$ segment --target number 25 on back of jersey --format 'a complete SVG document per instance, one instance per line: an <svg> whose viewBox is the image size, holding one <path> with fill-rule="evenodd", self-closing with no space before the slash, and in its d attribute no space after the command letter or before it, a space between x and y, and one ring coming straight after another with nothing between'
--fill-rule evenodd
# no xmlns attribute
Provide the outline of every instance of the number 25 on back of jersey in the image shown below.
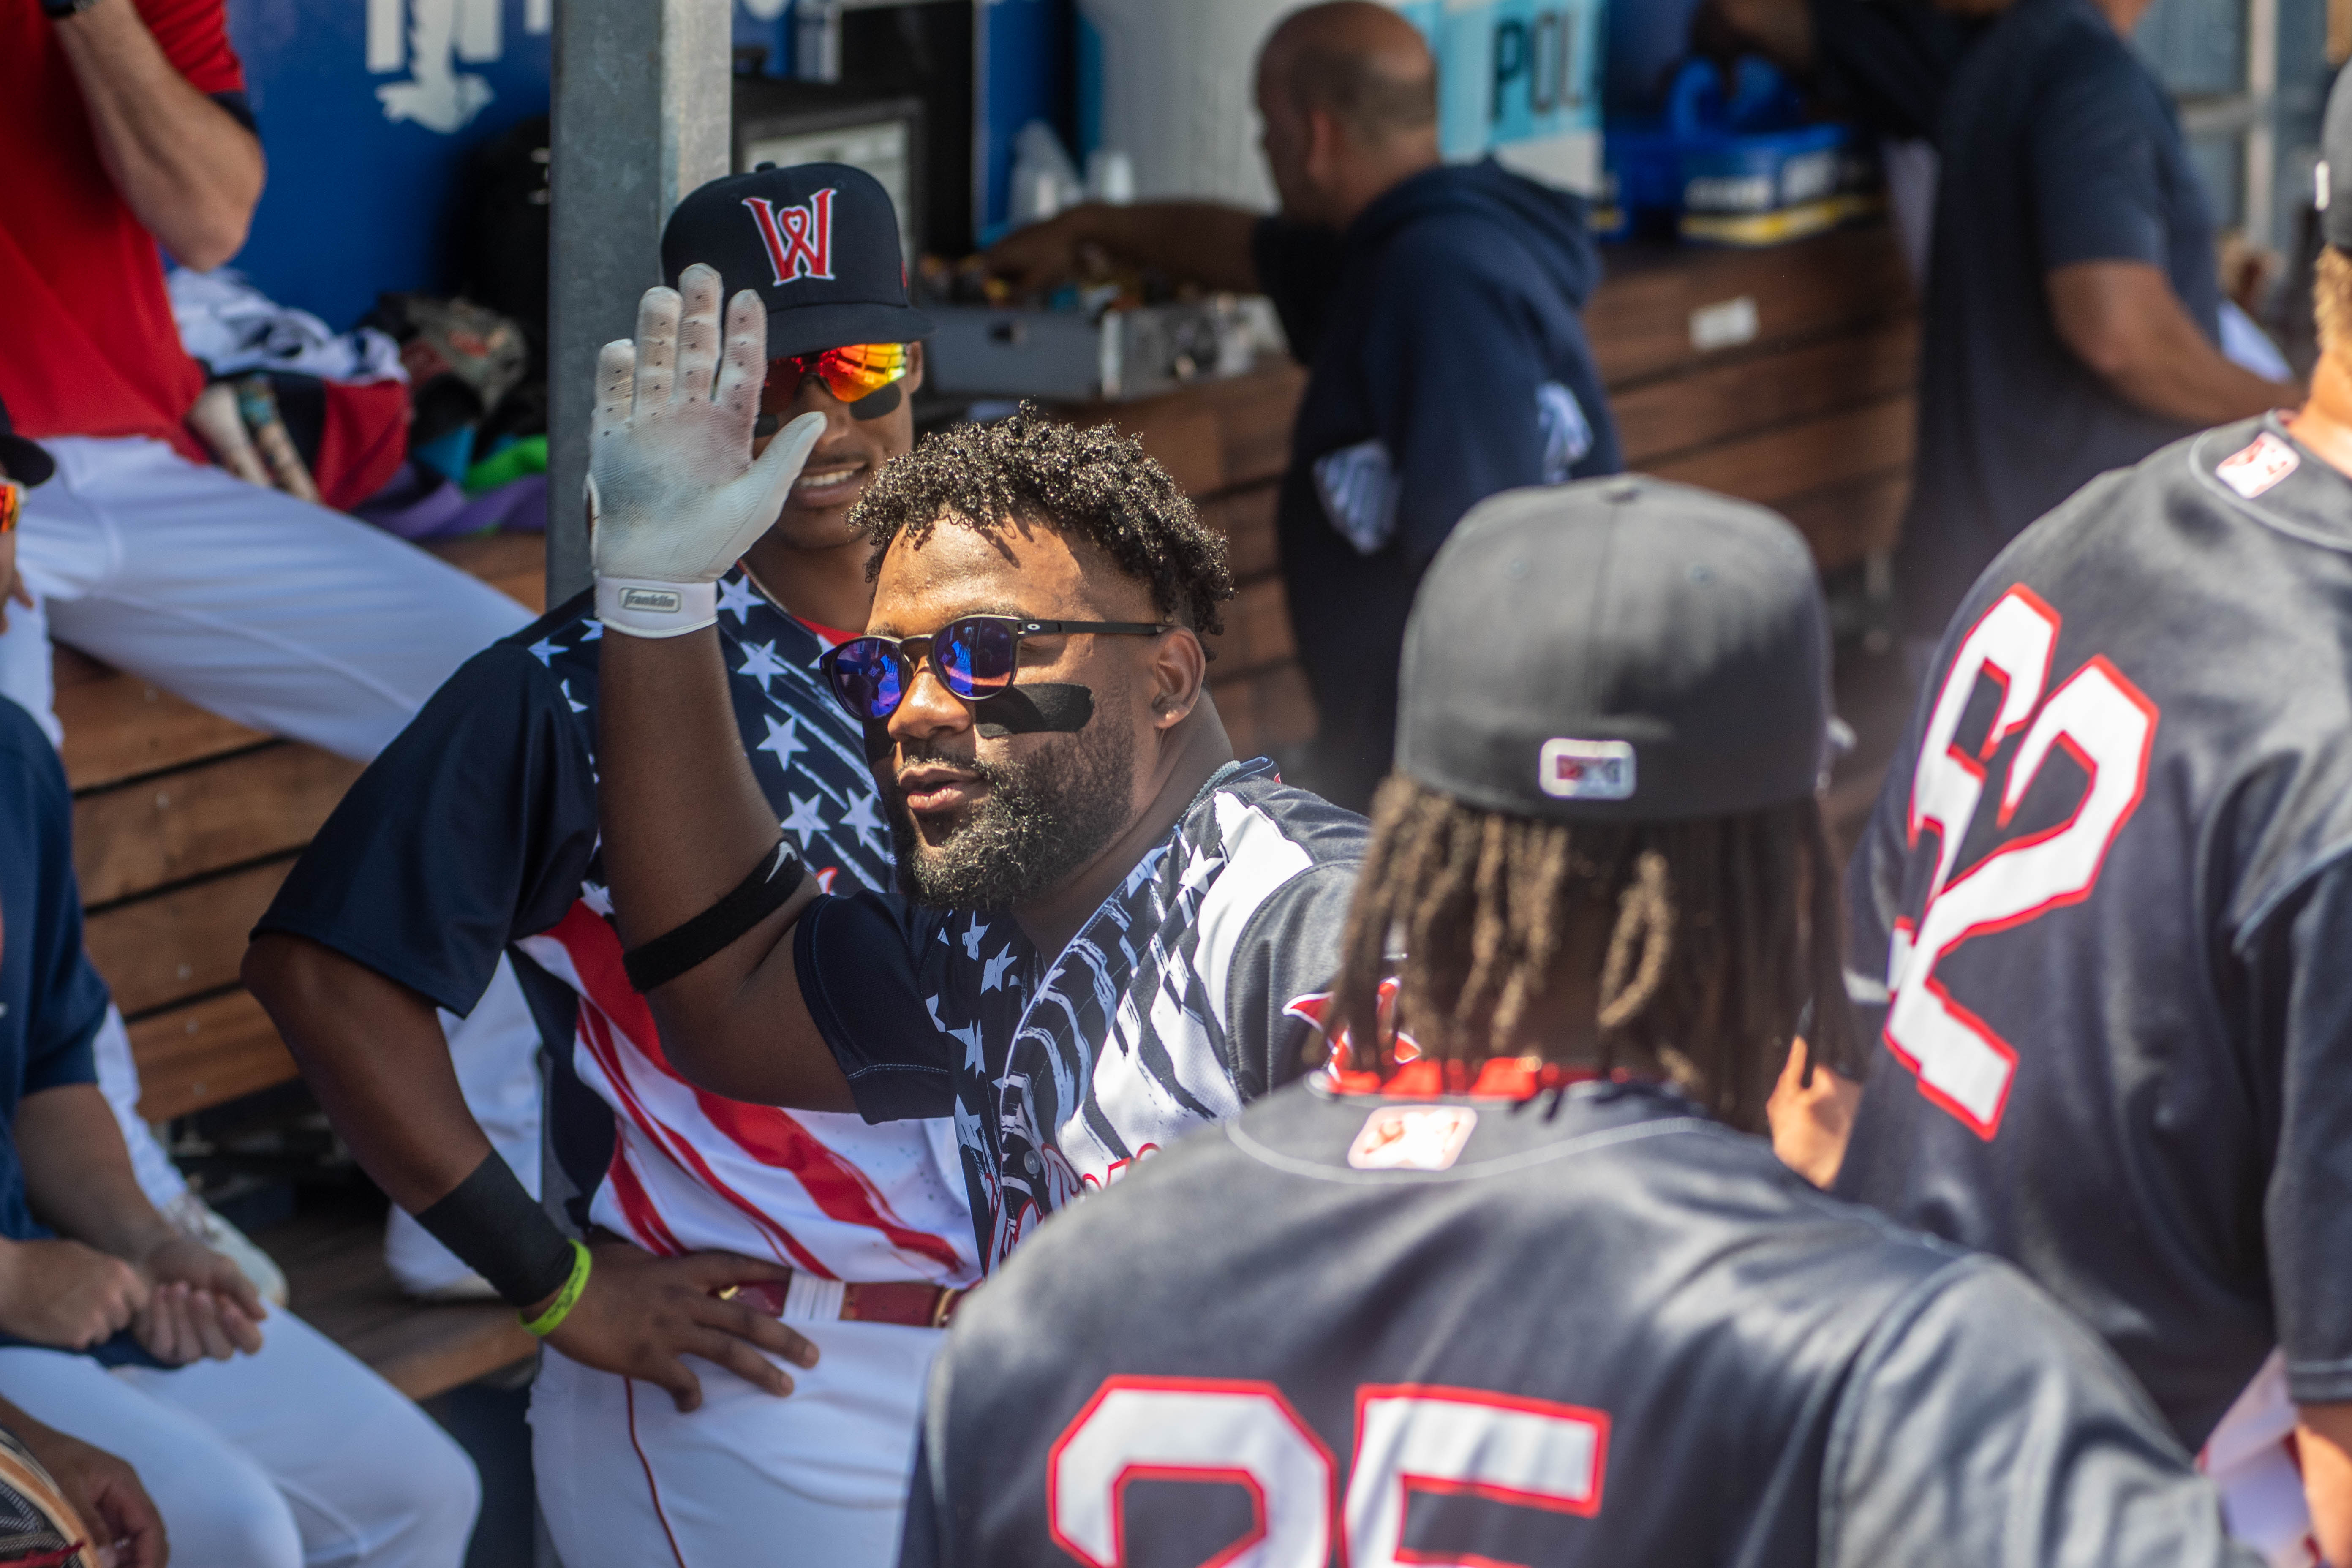
<svg viewBox="0 0 2352 1568"><path fill-rule="evenodd" d="M1053 1541L1087 1568L1128 1568L1126 1489L1139 1479L1238 1484L1249 1497L1254 1525L1202 1568L1327 1568L1337 1538L1349 1568L1515 1568L1486 1556L1435 1556L1405 1547L1406 1510L1416 1494L1449 1495L1589 1518L1601 1509L1610 1423L1602 1411L1479 1390L1434 1384L1365 1385L1358 1389L1356 1444L1343 1495L1332 1452L1272 1383L1259 1381L1113 1375L1064 1430L1048 1459L1048 1513Z"/></svg>
<svg viewBox="0 0 2352 1568"><path fill-rule="evenodd" d="M1965 637L1937 694L1918 753L1907 812L1907 840L1916 857L1928 833L1937 839L1937 858L1919 914L1895 921L1887 963L1889 1002L1883 1036L1889 1048L1916 1077L1922 1093L1988 1141L1997 1134L2017 1066L2017 1050L1956 994L1938 971L1961 945L2023 928L2052 910L2084 900L2095 887L2110 847L2144 795L2159 710L2103 656L2094 657L2052 689L2052 663L2061 627L2060 614L2021 584L1997 600ZM2088 779L2063 821L2007 839L1956 878L1954 868L1989 792L1996 794L1994 828L2005 831L2054 752L2063 750ZM1999 706L1980 738L1959 732L1983 680L2000 689ZM2006 742L2024 731L1997 779L1993 770Z"/></svg>

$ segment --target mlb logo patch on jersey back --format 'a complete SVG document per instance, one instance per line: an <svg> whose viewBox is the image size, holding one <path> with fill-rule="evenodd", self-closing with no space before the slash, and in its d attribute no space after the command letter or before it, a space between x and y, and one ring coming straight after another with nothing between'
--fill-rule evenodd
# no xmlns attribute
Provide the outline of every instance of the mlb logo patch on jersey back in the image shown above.
<svg viewBox="0 0 2352 1568"><path fill-rule="evenodd" d="M1636 759L1633 744L1619 740L1593 741L1556 737L1543 743L1538 759L1538 784L1547 795L1564 799L1620 800L1632 799L1636 788Z"/></svg>
<svg viewBox="0 0 2352 1568"><path fill-rule="evenodd" d="M1349 1165L1357 1170L1445 1170L1454 1163L1477 1122L1477 1111L1467 1106L1382 1106L1372 1112L1349 1150Z"/></svg>
<svg viewBox="0 0 2352 1568"><path fill-rule="evenodd" d="M2263 432L2248 446L2220 463L2215 471L2218 478L2243 499L2257 499L2299 468L2300 458L2291 447L2270 433Z"/></svg>

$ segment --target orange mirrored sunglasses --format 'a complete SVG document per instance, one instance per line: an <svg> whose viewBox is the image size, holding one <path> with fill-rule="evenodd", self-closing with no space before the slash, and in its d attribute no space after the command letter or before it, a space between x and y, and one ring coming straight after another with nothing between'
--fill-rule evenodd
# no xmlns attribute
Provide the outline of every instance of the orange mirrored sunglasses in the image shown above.
<svg viewBox="0 0 2352 1568"><path fill-rule="evenodd" d="M768 384L786 400L797 394L802 379L813 374L822 379L834 396L845 404L854 404L905 378L908 365L908 346L903 343L879 343L837 347L772 362Z"/></svg>
<svg viewBox="0 0 2352 1568"><path fill-rule="evenodd" d="M23 503L24 487L13 480L0 480L0 537L14 531L17 524Z"/></svg>

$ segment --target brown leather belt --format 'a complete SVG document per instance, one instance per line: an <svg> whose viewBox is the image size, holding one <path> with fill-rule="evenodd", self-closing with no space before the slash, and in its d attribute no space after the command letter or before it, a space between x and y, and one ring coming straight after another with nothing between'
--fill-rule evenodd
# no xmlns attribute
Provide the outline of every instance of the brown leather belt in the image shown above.
<svg viewBox="0 0 2352 1568"><path fill-rule="evenodd" d="M843 1286L838 1320L937 1329L945 1329L966 1290L909 1281L849 1283ZM789 1288L784 1283L743 1282L717 1292L722 1300L740 1300L781 1319L784 1313Z"/></svg>
<svg viewBox="0 0 2352 1568"><path fill-rule="evenodd" d="M945 1329L965 1292L962 1289L942 1287L915 1282L853 1283L845 1285L840 1316L842 1320Z"/></svg>

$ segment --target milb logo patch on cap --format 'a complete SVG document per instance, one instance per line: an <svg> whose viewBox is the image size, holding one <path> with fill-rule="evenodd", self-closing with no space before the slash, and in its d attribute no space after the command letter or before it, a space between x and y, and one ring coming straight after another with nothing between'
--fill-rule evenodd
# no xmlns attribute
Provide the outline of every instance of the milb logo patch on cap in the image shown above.
<svg viewBox="0 0 2352 1568"><path fill-rule="evenodd" d="M1636 789L1636 757L1632 743L1619 740L1595 741L1556 737L1545 742L1538 756L1538 785L1545 794L1558 798L1619 801L1632 798Z"/></svg>

